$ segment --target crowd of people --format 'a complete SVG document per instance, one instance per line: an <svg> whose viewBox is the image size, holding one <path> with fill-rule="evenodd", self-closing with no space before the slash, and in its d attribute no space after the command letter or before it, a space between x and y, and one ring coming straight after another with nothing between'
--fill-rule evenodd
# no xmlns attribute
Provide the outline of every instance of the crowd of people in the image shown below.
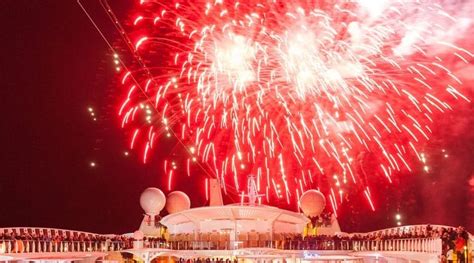
<svg viewBox="0 0 474 263"><path fill-rule="evenodd" d="M453 228L433 227L429 225L422 228L397 228L362 234L314 235L284 235L276 240L269 240L266 244L278 249L295 250L396 250L403 251L409 249L413 251L426 252L426 246L418 244L413 249L413 244L403 243L394 241L418 239L437 240L442 244L442 258L448 262L465 262L466 254L466 247L469 240L469 234L463 227ZM102 235L77 232L72 233L52 232L29 232L25 231L17 232L10 232L0 233L0 252L8 253L41 252L94 251L114 251L132 248L135 240L132 236L118 235ZM143 237L143 248L170 248L171 242L162 237ZM199 259L191 262L228 262L210 258L208 259ZM190 249L185 246L181 249Z"/></svg>
<svg viewBox="0 0 474 263"><path fill-rule="evenodd" d="M310 235L306 236L298 235L294 235L287 237L276 246L283 249L288 249L333 250L410 250L422 252L425 248L420 244L416 245L397 242L393 242L397 240L401 241L405 240L422 239L428 240L441 239L442 243L442 255L452 255L446 259L449 261L452 258L460 259L465 257L466 249L466 245L469 239L469 233L462 227L454 228L434 227L428 225L424 228L397 228L369 233L352 234L326 235Z"/></svg>
<svg viewBox="0 0 474 263"><path fill-rule="evenodd" d="M277 245L279 248L289 250L346 250L350 249L350 237L346 236L338 235L320 235L308 236L304 237L301 235L295 235L297 236L289 237L285 238L282 242Z"/></svg>
<svg viewBox="0 0 474 263"><path fill-rule="evenodd" d="M39 252L56 252L79 251L103 251L120 250L130 248L133 246L133 238L120 235L104 235L80 233L75 234L43 233L34 233L23 232L19 233L15 232L11 232L7 233L0 233L0 249L6 253L22 253L26 252L30 253Z"/></svg>
<svg viewBox="0 0 474 263"><path fill-rule="evenodd" d="M232 260L228 258L224 259L225 258L201 258L189 259L179 258L178 261L180 263L235 263L239 262L235 259Z"/></svg>
<svg viewBox="0 0 474 263"><path fill-rule="evenodd" d="M161 237L144 237L143 239L144 247L151 248L167 248L168 246L167 240L165 238Z"/></svg>
<svg viewBox="0 0 474 263"><path fill-rule="evenodd" d="M469 240L469 235L467 231L466 231L464 227L459 227L457 228L443 228L440 235L442 241L443 251L443 260L450 262L459 262L463 263L466 262L467 254L467 243Z"/></svg>
<svg viewBox="0 0 474 263"><path fill-rule="evenodd" d="M331 225L332 217L332 212L324 212L317 216L309 217L309 218L311 222L312 226L320 227L323 226L327 226Z"/></svg>

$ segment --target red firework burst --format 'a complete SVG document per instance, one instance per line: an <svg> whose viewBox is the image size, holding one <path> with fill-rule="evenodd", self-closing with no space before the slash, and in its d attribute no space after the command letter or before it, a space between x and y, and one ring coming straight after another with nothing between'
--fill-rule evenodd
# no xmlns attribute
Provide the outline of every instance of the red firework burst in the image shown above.
<svg viewBox="0 0 474 263"><path fill-rule="evenodd" d="M185 147L189 155L182 171L174 171L177 165L166 160L164 167L171 189L173 176L190 173L190 166L195 163L212 176L219 179L225 192L240 193L243 181L250 173L256 176L259 190L266 193L266 199L281 198L289 203L307 189L318 187L328 196L335 212L344 192L355 186L363 190L370 206L374 209L369 188L370 179L364 174L370 168L376 176L391 182L398 172L413 169L413 156L421 160L420 147L430 138L431 128L439 115L450 110L456 100L470 101L462 92L463 82L453 69L461 63L470 64L474 54L459 46L453 36L453 28L460 24L460 18L450 14L441 3L365 1L260 1L230 2L221 0L211 1L152 1L142 0L129 29L124 29L105 2L104 3L136 60L122 76L121 84L129 87L119 111L123 126L132 131L130 148L144 148L144 163L161 135L175 136ZM370 154L377 164L365 168L363 162Z"/></svg>

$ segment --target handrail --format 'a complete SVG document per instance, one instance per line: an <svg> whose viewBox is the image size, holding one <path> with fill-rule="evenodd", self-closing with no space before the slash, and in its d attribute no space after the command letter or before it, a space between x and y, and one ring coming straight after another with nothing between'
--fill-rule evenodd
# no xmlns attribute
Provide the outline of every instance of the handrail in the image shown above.
<svg viewBox="0 0 474 263"><path fill-rule="evenodd" d="M440 229L444 228L447 229L452 228L456 228L456 227L444 225L428 224L419 224L415 225L407 225L388 228L372 231L364 233L351 233L350 235L360 234L361 235L370 235L394 232L399 233L405 233L415 231L425 231L428 226L429 226L433 229ZM468 232L469 236L474 239L474 235Z"/></svg>
<svg viewBox="0 0 474 263"><path fill-rule="evenodd" d="M396 251L430 253L441 255L442 251L442 240L439 238L406 238L404 239L396 239L374 240L369 240L353 241L354 251Z"/></svg>
<svg viewBox="0 0 474 263"><path fill-rule="evenodd" d="M119 251L130 248L132 244L122 241L58 241L50 240L46 241L42 240L12 240L0 239L0 254L21 253L42 253L55 252L59 253L70 252L98 252Z"/></svg>
<svg viewBox="0 0 474 263"><path fill-rule="evenodd" d="M3 233L10 233L15 232L19 234L22 230L28 232L28 230L31 230L31 232L36 234L36 230L40 230L37 232L44 233L44 229L48 232L52 232L53 230L56 234L60 231L64 233L68 232L73 233L75 233L87 235L93 235L108 236L111 234L101 234L83 231L67 229L54 228L46 227L2 227L4 228L0 228L0 234Z"/></svg>
<svg viewBox="0 0 474 263"><path fill-rule="evenodd" d="M319 241L315 240L307 241L302 240L294 241L204 241L172 241L168 242L152 241L136 241L132 242L132 239L117 241L57 241L0 239L0 253L33 253L56 252L60 253L67 252L97 252L120 251L132 248L135 242L142 242L138 248L163 248L175 250L230 250L246 248L269 248L287 250L332 250L355 251L405 251L425 253L430 253L441 255L442 251L442 242L440 238L410 238L406 239L368 240L325 240Z"/></svg>
<svg viewBox="0 0 474 263"><path fill-rule="evenodd" d="M223 250L247 248L270 248L286 250L337 250L360 251L405 251L442 254L442 240L439 238L408 238L406 239L366 240L351 240L347 239L335 240L331 239L325 240L293 240L287 241L283 240L279 241L260 241L256 240L250 241L168 241L169 248L175 250Z"/></svg>
<svg viewBox="0 0 474 263"><path fill-rule="evenodd" d="M411 225L379 230L366 233L356 233L336 238L326 237L301 240L296 240L294 236L276 240L253 240L249 239L233 241L227 239L213 240L174 240L165 242L154 239L149 239L145 241L135 241L130 237L126 237L122 235L107 235L81 231L42 227L16 227L0 228L0 233L17 233L16 237L4 238L0 237L0 253L25 253L82 251L87 252L101 252L121 250L132 248L136 244L142 243L136 248L164 248L176 250L205 250L210 249L229 250L245 248L269 248L289 250L340 250L363 251L406 251L442 254L442 239L436 235L430 236L402 238L403 237L390 236L390 233L413 231L418 233L426 231L427 225ZM470 234L468 242L468 248L474 248L474 238ZM444 228L451 228L450 226L436 225L430 225L433 229ZM25 237L22 233L28 233Z"/></svg>

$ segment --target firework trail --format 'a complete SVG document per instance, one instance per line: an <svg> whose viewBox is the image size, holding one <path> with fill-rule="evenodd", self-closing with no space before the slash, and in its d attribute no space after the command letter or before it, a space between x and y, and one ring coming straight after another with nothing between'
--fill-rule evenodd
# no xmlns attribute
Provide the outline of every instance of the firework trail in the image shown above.
<svg viewBox="0 0 474 263"><path fill-rule="evenodd" d="M209 1L155 1L141 0L128 29L117 26L138 62L121 73L120 84L128 88L119 110L122 126L131 132L130 148L143 149L144 163L157 146L158 136L175 136L185 146L189 155L183 169L177 170L175 162L165 161L164 167L171 189L173 176L190 174L190 165L199 164L220 181L224 191L239 193L248 174L256 175L259 190L266 193L267 201L275 197L292 203L305 190L318 187L326 194L335 212L344 195L352 188L362 189L370 207L374 210L369 181L383 178L390 183L399 171L412 171L415 160L422 159L420 148L428 140L438 116L452 109L455 103L469 103L469 98L463 94L464 83L451 68L461 63L470 64L474 54L458 45L453 28L469 27L470 21L452 15L443 3L407 1L255 1L234 2L221 0ZM376 160L376 165L363 165L369 155ZM366 176L369 168L375 176ZM109 12L117 25L117 18Z"/></svg>

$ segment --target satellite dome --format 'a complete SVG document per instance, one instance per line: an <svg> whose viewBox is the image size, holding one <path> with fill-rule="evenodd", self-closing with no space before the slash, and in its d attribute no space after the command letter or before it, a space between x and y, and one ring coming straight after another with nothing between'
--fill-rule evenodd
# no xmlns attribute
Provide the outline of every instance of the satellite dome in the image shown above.
<svg viewBox="0 0 474 263"><path fill-rule="evenodd" d="M183 192L179 191L175 191L168 194L166 204L166 210L167 210L169 214L177 213L186 210L190 209L191 203L189 197Z"/></svg>
<svg viewBox="0 0 474 263"><path fill-rule="evenodd" d="M321 213L324 209L325 208L326 200L324 196L320 191L316 190L309 190L305 192L304 192L300 198L300 207L305 215L313 217L313 216L317 216L321 214Z"/></svg>
<svg viewBox="0 0 474 263"><path fill-rule="evenodd" d="M149 215L158 215L160 211L164 208L166 200L166 198L162 191L160 189L151 187L144 190L140 197L140 204L145 213Z"/></svg>

